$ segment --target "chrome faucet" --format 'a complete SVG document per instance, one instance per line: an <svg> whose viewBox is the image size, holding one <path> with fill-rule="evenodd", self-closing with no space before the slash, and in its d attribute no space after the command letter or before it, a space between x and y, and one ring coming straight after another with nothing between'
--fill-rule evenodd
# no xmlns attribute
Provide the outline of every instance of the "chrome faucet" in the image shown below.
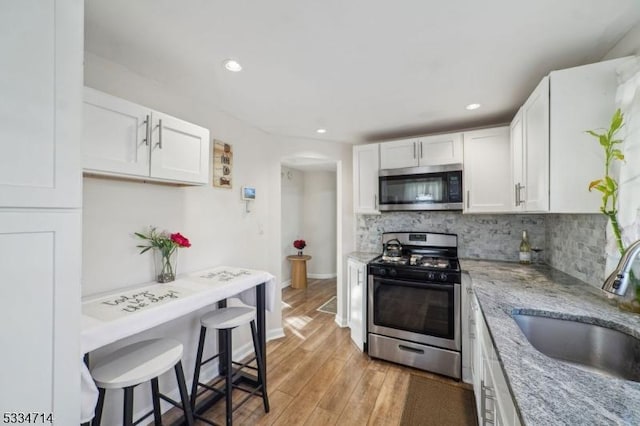
<svg viewBox="0 0 640 426"><path fill-rule="evenodd" d="M625 296L630 279L631 266L640 253L640 239L629 246L623 254L616 268L605 281L602 287L603 290L619 296Z"/></svg>

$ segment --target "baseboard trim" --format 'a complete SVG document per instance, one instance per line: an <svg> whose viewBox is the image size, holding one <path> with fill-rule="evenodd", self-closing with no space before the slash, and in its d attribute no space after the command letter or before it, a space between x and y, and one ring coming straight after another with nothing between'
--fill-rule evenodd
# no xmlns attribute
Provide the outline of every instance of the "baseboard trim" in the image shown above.
<svg viewBox="0 0 640 426"><path fill-rule="evenodd" d="M291 281L290 279L282 282L281 283L281 289L283 289L290 286L291 285Z"/></svg>
<svg viewBox="0 0 640 426"><path fill-rule="evenodd" d="M335 273L314 274L308 273L307 276L312 279L332 279L337 277L337 274Z"/></svg>
<svg viewBox="0 0 640 426"><path fill-rule="evenodd" d="M344 328L348 327L348 323L346 318L341 317L337 315L335 317L335 322L339 327Z"/></svg>
<svg viewBox="0 0 640 426"><path fill-rule="evenodd" d="M285 337L284 329L282 328L278 328L276 329L272 329L267 331L267 333L266 340L269 341Z"/></svg>

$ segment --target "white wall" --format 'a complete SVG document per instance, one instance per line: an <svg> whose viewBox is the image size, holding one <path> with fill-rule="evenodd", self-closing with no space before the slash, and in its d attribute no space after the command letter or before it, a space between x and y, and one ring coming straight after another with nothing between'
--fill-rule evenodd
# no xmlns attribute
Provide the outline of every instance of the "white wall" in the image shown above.
<svg viewBox="0 0 640 426"><path fill-rule="evenodd" d="M291 268L286 256L297 253L297 250L292 246L294 240L306 238L303 231L303 219L304 185L304 172L283 166L281 176L281 221L282 225L281 254L282 282L283 286L289 284L291 277Z"/></svg>
<svg viewBox="0 0 640 426"><path fill-rule="evenodd" d="M640 54L640 23L635 26L611 49L607 53L602 59L603 60L618 58L630 55L636 55Z"/></svg>
<svg viewBox="0 0 640 426"><path fill-rule="evenodd" d="M178 264L179 273L224 264L267 270L281 280L283 238L281 224L281 160L292 155L318 157L338 163L338 193L346 201L337 203L342 221L337 224L337 231L342 236L340 254L354 250L351 181L351 145L307 139L276 137L244 123L204 102L185 97L169 88L132 72L125 67L85 51L85 85L159 110L210 129L212 137L232 144L234 149L233 190L210 187L178 187L92 178L84 178L83 251L83 294L87 295L153 280L153 266L150 254L139 255L133 233L151 225L172 231L179 231L192 240L192 247L180 250ZM198 313L95 352L95 359L130 341L159 336L172 336L185 344L184 366L188 381L191 376L197 341ZM342 275L346 268L342 260L337 266L339 299L337 322L346 326L346 280ZM104 425L119 424L122 401L116 397L106 399ZM257 198L248 214L240 197L240 187L244 185L256 186ZM279 311L267 314L267 333L273 336L281 332L281 315ZM146 408L151 403L142 390L136 404L136 409ZM234 345L245 346L250 340L249 333L241 332ZM166 384L174 386L174 379L168 374ZM276 305L280 306L279 295Z"/></svg>
<svg viewBox="0 0 640 426"><path fill-rule="evenodd" d="M312 259L308 262L307 269L308 275L313 278L333 278L336 273L336 173L332 171L304 171L304 185L302 217L303 221L303 235L308 244L304 254L312 255Z"/></svg>

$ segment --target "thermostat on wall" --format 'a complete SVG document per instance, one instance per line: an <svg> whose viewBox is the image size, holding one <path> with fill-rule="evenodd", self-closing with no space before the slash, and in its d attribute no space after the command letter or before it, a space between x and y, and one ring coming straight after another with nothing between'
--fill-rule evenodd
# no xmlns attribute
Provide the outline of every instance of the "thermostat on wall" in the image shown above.
<svg viewBox="0 0 640 426"><path fill-rule="evenodd" d="M243 188L242 186L242 199L246 201L252 201L256 199L256 189L253 187L248 187L244 186Z"/></svg>

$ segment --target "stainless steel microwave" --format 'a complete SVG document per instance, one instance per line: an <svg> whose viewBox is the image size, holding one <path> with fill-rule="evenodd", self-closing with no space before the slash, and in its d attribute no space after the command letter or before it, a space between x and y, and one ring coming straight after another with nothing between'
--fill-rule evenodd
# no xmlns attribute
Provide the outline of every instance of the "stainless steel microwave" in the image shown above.
<svg viewBox="0 0 640 426"><path fill-rule="evenodd" d="M429 166L380 170L379 175L379 210L384 211L425 210L463 210L463 199L462 164L449 164L451 165Z"/></svg>

